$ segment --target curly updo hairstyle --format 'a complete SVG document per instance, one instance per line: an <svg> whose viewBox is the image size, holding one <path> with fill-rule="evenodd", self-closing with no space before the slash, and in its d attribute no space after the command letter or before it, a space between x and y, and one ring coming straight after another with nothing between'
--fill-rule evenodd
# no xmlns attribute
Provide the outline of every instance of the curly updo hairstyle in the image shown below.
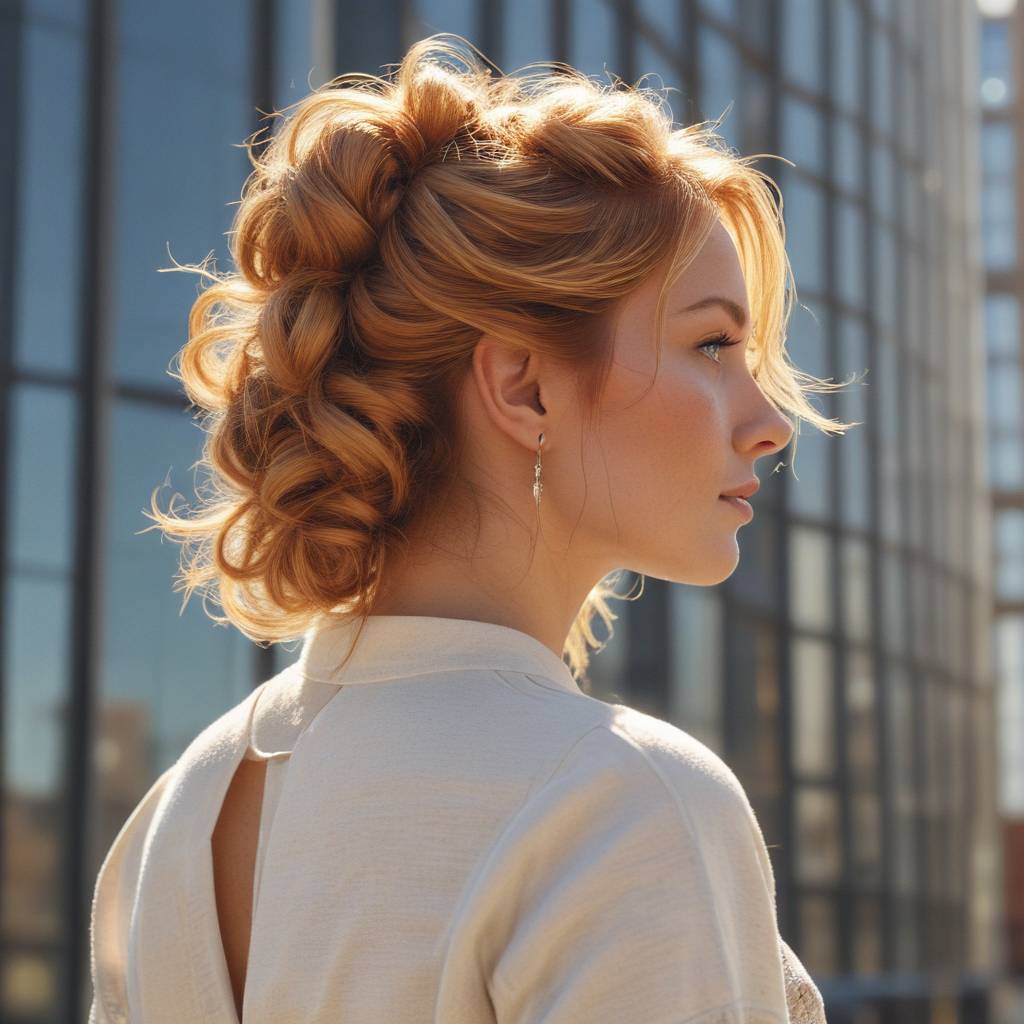
<svg viewBox="0 0 1024 1024"><path fill-rule="evenodd" d="M197 514L182 518L151 505L157 527L185 544L175 589L214 598L237 629L259 644L292 640L326 619L365 622L389 565L402 558L409 525L441 504L458 480L463 446L455 397L481 333L489 332L575 370L584 417L592 424L611 362L616 309L653 269L672 259L656 313L660 330L665 290L696 254L719 217L737 244L754 323L747 359L760 388L778 408L831 433L853 426L823 417L803 393L841 387L804 374L788 362L783 342L795 292L785 246L781 193L776 207L772 180L729 149L711 122L675 129L661 94L613 81L610 85L560 63L549 73L498 76L463 37L441 33L415 43L389 76L341 75L288 108L259 156L246 144L252 166L229 235L236 272L217 275L202 265L176 267L212 280L192 306L178 374L206 432L200 465L213 487ZM564 649L574 676L585 685L595 612L610 631L618 570L594 587L576 618Z"/></svg>

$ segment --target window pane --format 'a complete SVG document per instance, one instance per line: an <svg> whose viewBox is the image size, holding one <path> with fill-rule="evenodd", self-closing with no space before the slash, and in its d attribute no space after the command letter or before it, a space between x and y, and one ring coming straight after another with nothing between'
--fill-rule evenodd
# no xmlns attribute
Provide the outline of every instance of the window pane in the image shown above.
<svg viewBox="0 0 1024 1024"><path fill-rule="evenodd" d="M796 625L803 628L824 631L831 628L833 619L831 595L831 547L828 535L823 531L808 527L795 526L790 529L790 578L792 618Z"/></svg>
<svg viewBox="0 0 1024 1024"><path fill-rule="evenodd" d="M802 942L799 956L806 970L815 977L835 974L838 970L838 922L835 901L832 897L815 894L806 894L800 897L800 922Z"/></svg>
<svg viewBox="0 0 1024 1024"><path fill-rule="evenodd" d="M220 239L221 253L213 249L222 270L227 246L223 240L236 208L229 203L252 168L240 141L253 130L249 51L250 6L237 0L210 5L154 5L137 1L121 3L115 68L117 124L113 174L121 185L113 190L113 264L114 371L120 379L177 390L168 365L187 337L187 312L197 293L198 276L188 273L160 273L157 269L202 261Z"/></svg>
<svg viewBox="0 0 1024 1024"><path fill-rule="evenodd" d="M681 728L717 751L722 751L722 681L723 673L722 602L720 596L708 588L675 585L669 591L671 621L669 641L670 649L670 718Z"/></svg>
<svg viewBox="0 0 1024 1024"><path fill-rule="evenodd" d="M874 974L881 972L881 931L882 927L880 907L878 900L870 897L862 897L857 899L854 905L854 971L858 974Z"/></svg>
<svg viewBox="0 0 1024 1024"><path fill-rule="evenodd" d="M1019 364L1008 362L990 362L987 367L987 398L986 407L990 427L1000 433L1022 431L1022 370Z"/></svg>
<svg viewBox="0 0 1024 1024"><path fill-rule="evenodd" d="M887 650L891 653L898 654L906 652L909 648L909 619L908 610L910 587L906 565L902 557L890 551L884 551L881 561L881 566L883 593L883 640Z"/></svg>
<svg viewBox="0 0 1024 1024"><path fill-rule="evenodd" d="M610 3L604 0L595 3L588 0L573 0L571 19L570 62L576 67L588 74L597 76L606 81L604 65L614 63L616 33L617 29L614 11ZM649 68L646 54L642 54L639 64L642 73L655 69Z"/></svg>
<svg viewBox="0 0 1024 1024"><path fill-rule="evenodd" d="M830 645L822 641L799 638L793 642L792 659L793 685L792 701L793 717L792 729L794 769L799 775L829 775L835 771L835 750L833 653Z"/></svg>
<svg viewBox="0 0 1024 1024"><path fill-rule="evenodd" d="M72 940L65 927L61 895L63 883L62 854L67 844L63 778L70 668L68 652L70 599L67 579L14 573L5 579L5 635L3 639L5 691L3 821L3 923L5 938L5 989L0 1000L0 1014L6 1020L56 1020L62 974L44 950L62 950ZM32 986L20 992L12 990L12 974L20 971ZM26 1011L22 1019L15 1010Z"/></svg>
<svg viewBox="0 0 1024 1024"><path fill-rule="evenodd" d="M25 385L12 389L12 419L8 457L11 461L11 484L8 490L9 508L7 547L14 566L27 572L39 574L70 571L76 512L74 494L75 442L78 405L77 396L68 390Z"/></svg>
<svg viewBox="0 0 1024 1024"><path fill-rule="evenodd" d="M893 98L892 79L892 42L886 30L872 27L868 34L871 57L871 73L869 79L871 113L876 131L883 135L892 135Z"/></svg>
<svg viewBox="0 0 1024 1024"><path fill-rule="evenodd" d="M1020 685L1024 677L1024 616L999 616L995 621L993 648L994 669L998 683L997 690L1000 761L1000 805L1004 815L1020 817L1024 815L1024 686Z"/></svg>
<svg viewBox="0 0 1024 1024"><path fill-rule="evenodd" d="M863 80L861 60L863 41L863 15L855 0L833 0L834 11L832 19L833 43L831 53L831 60L835 84L834 98L837 104L849 112L859 115L863 111L864 102L862 92Z"/></svg>
<svg viewBox="0 0 1024 1024"><path fill-rule="evenodd" d="M846 200L836 200L836 223L838 234L837 264L839 273L838 290L843 301L854 308L863 308L865 301L864 253L865 239L864 215L860 207Z"/></svg>
<svg viewBox="0 0 1024 1024"><path fill-rule="evenodd" d="M985 328L987 349L990 357L1003 357L1009 359L1020 359L1020 307L1016 296L1009 294L988 294L985 298Z"/></svg>
<svg viewBox="0 0 1024 1024"><path fill-rule="evenodd" d="M822 66L823 48L821 44L821 5L819 0L782 0L782 13L783 21L781 30L783 74L789 79L817 92L822 90Z"/></svg>
<svg viewBox="0 0 1024 1024"><path fill-rule="evenodd" d="M782 98L782 155L796 164L799 170L820 175L824 173L823 135L824 121L820 108L785 93Z"/></svg>
<svg viewBox="0 0 1024 1024"><path fill-rule="evenodd" d="M734 104L733 109L729 111L719 131L732 146L739 148L740 144L739 132L740 116L734 105L739 101L741 76L740 63L734 44L720 33L704 23L699 30L699 54L701 101L700 106L705 119L716 120L725 113L730 103Z"/></svg>
<svg viewBox="0 0 1024 1024"><path fill-rule="evenodd" d="M832 503L832 479L836 466L835 450L837 446L835 439L811 425L801 424L799 436L790 446L792 466L795 474L788 480L790 508L806 517L826 521L834 517L834 509ZM827 413L825 395L814 399L814 404L822 411Z"/></svg>
<svg viewBox="0 0 1024 1024"><path fill-rule="evenodd" d="M681 10L682 5L677 3L666 4L661 0L637 0L637 13L655 32L661 41L668 47L677 47L682 43L683 33ZM600 0L597 4L591 2L586 5L588 10L596 6L604 6L605 1ZM641 73L648 69L642 68Z"/></svg>
<svg viewBox="0 0 1024 1024"><path fill-rule="evenodd" d="M746 605L773 612L778 606L780 595L779 581L780 561L778 542L777 515L760 502L761 492L754 498L755 518L740 534L741 557L733 574L724 585L742 599Z"/></svg>
<svg viewBox="0 0 1024 1024"><path fill-rule="evenodd" d="M1014 98L1015 87L1012 71L1012 63L1009 38L1009 19L982 19L980 37L981 98L984 105L991 107L1003 106Z"/></svg>
<svg viewBox="0 0 1024 1024"><path fill-rule="evenodd" d="M863 193L863 139L859 127L845 116L838 115L832 121L834 147L833 166L833 176L838 185L859 195Z"/></svg>
<svg viewBox="0 0 1024 1024"><path fill-rule="evenodd" d="M779 703L777 635L774 624L754 620L737 614L731 622L729 636L730 669L727 674L727 717L734 730L727 753L729 763L741 778L756 809L763 804L773 802L781 793L781 752L778 740L778 721Z"/></svg>
<svg viewBox="0 0 1024 1024"><path fill-rule="evenodd" d="M981 124L982 169L987 179L1010 178L1015 172L1016 166L1015 137L1011 123L1006 121L986 121Z"/></svg>
<svg viewBox="0 0 1024 1024"><path fill-rule="evenodd" d="M996 512L994 533L995 549L994 555L996 568L997 594L1000 599L1010 601L1024 601L1024 510L1016 509L1007 509Z"/></svg>
<svg viewBox="0 0 1024 1024"><path fill-rule="evenodd" d="M865 641L870 639L871 630L870 551L867 541L854 537L846 537L841 541L842 563L842 582L844 598L845 632L852 639Z"/></svg>
<svg viewBox="0 0 1024 1024"><path fill-rule="evenodd" d="M981 198L983 241L983 251L986 265L991 268L1008 269L1015 263L1017 250L1016 221L1016 199L1013 181L1000 181L986 182L982 188Z"/></svg>
<svg viewBox="0 0 1024 1024"><path fill-rule="evenodd" d="M875 786L878 761L875 698L876 690L872 657L861 651L852 651L847 654L845 687L846 699L845 733L849 758L850 781L853 786L872 790Z"/></svg>
<svg viewBox="0 0 1024 1024"><path fill-rule="evenodd" d="M838 800L835 792L825 787L804 785L797 788L796 801L797 844L797 881L806 884L838 883L841 870L841 854L840 850Z"/></svg>
<svg viewBox="0 0 1024 1024"><path fill-rule="evenodd" d="M877 793L866 791L852 793L853 835L853 871L855 885L865 888L873 889L879 886L881 881L881 814Z"/></svg>
<svg viewBox="0 0 1024 1024"><path fill-rule="evenodd" d="M20 120L20 138L16 148L19 197L13 329L14 359L20 366L65 371L77 368L80 321L79 309L82 189L84 182L84 81L83 40L80 32L25 24L20 30L23 49L21 72L23 114ZM3 30L19 23L6 19Z"/></svg>
<svg viewBox="0 0 1024 1024"><path fill-rule="evenodd" d="M779 186L783 197L783 213L787 234L787 248L798 293L805 290L824 291L824 223L825 205L823 196L820 188L800 177L791 169L787 167L778 173Z"/></svg>
<svg viewBox="0 0 1024 1024"><path fill-rule="evenodd" d="M506 73L510 73L528 64L538 61L549 61L554 59L551 36L552 24L552 8L548 0L519 0L514 4L503 5L504 35L504 51L501 63Z"/></svg>

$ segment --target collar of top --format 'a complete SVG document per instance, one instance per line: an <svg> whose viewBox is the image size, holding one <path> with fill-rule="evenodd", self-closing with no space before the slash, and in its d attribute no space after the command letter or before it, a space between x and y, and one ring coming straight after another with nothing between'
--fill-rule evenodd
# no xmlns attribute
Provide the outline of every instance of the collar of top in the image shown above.
<svg viewBox="0 0 1024 1024"><path fill-rule="evenodd" d="M358 621L338 622L322 617L306 631L297 670L306 678L314 681L348 685L419 676L437 672L480 669L519 672L540 677L572 693L582 693L568 665L554 651L533 636L514 628L488 622L442 617L401 615L372 615L367 619L355 650L345 666L339 669L358 631Z"/></svg>

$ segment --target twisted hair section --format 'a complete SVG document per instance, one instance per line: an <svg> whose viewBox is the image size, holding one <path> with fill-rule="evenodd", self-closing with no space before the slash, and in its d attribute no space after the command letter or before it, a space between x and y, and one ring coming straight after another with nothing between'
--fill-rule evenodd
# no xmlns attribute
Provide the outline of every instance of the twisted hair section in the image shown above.
<svg viewBox="0 0 1024 1024"><path fill-rule="evenodd" d="M228 238L235 270L221 275L204 264L172 268L199 274L208 284L192 305L178 376L204 428L202 504L186 516L150 504L155 528L184 543L177 588L215 600L229 622L258 644L296 639L322 619L366 619L389 567L405 554L409 527L445 504L458 484L463 445L455 398L480 335L489 332L575 370L585 417L593 422L610 365L617 305L654 270L671 260L663 292L699 250L718 217L736 239L755 325L747 355L760 386L779 408L830 432L851 426L825 418L804 393L838 387L802 374L787 361L784 344L793 291L781 213L770 178L730 151L710 122L676 129L660 93L592 79L565 65L528 75L498 75L461 36L423 39L385 76L342 75L284 111L264 149L246 143L252 166ZM565 646L571 669L584 686L598 616L610 635L617 572L597 584L578 613Z"/></svg>

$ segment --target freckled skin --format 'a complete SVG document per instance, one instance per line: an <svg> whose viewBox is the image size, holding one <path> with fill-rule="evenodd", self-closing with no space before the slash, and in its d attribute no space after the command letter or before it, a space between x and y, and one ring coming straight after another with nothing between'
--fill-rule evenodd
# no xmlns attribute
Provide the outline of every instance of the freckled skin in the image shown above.
<svg viewBox="0 0 1024 1024"><path fill-rule="evenodd" d="M668 290L666 314L712 293L735 299L746 311L748 324L741 332L720 305L674 317L665 315L660 366L654 387L644 394L655 368L655 308L660 280L649 280L632 297L620 321L615 370L610 382L600 440L605 456L602 460L595 444L592 456L595 474L607 464L607 490L615 496L619 534L609 514L594 516L593 530L632 570L679 583L713 585L732 574L739 558L737 532L746 522L736 510L718 499L720 494L749 480L756 472L756 461L785 447L792 435L792 424L761 393L745 364L744 345L700 350L699 343L723 331L742 342L748 337L750 316L746 288L735 247L726 229L718 222L696 260Z"/></svg>
<svg viewBox="0 0 1024 1024"><path fill-rule="evenodd" d="M712 586L733 573L739 558L737 534L745 519L718 495L751 479L759 459L778 452L792 440L793 426L760 391L746 365L743 346L700 349L698 345L723 331L744 342L749 334L750 308L737 252L728 230L718 221L697 257L667 291L661 366L654 381L656 350L655 308L664 270L644 281L623 303L616 332L614 361L594 433L586 435L573 374L492 335L479 339L458 406L469 443L461 478L498 504L483 503L480 522L451 505L409 529L410 556L388 569L374 614L429 615L496 622L530 633L561 655L568 631L590 589L612 570L623 568L673 582ZM742 333L720 305L672 318L669 313L710 294L723 295L741 304L748 322ZM543 432L540 526L532 492L538 437Z"/></svg>

